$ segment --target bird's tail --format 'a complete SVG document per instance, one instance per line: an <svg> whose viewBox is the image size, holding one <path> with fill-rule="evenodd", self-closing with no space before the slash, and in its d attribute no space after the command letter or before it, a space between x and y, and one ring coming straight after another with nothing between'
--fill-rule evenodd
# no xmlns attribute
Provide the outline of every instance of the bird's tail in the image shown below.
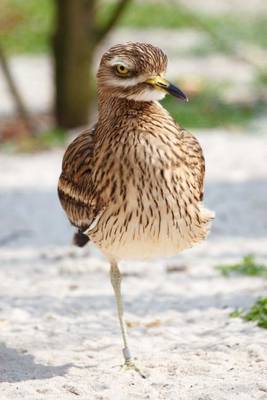
<svg viewBox="0 0 267 400"><path fill-rule="evenodd" d="M88 243L89 239L89 237L81 231L79 230L74 234L73 239L73 244L79 247L83 247Z"/></svg>

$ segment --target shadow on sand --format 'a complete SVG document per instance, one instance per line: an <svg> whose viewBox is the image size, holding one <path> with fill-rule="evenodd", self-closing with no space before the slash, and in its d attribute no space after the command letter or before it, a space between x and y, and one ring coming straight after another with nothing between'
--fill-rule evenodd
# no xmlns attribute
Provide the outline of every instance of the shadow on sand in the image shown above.
<svg viewBox="0 0 267 400"><path fill-rule="evenodd" d="M30 354L26 354L17 350L13 348L8 347L4 344L0 342L0 382L10 382L8 383L16 382L39 379L48 379L57 376L64 376L68 371L72 364L66 364L59 366L49 366L34 362L34 357Z"/></svg>

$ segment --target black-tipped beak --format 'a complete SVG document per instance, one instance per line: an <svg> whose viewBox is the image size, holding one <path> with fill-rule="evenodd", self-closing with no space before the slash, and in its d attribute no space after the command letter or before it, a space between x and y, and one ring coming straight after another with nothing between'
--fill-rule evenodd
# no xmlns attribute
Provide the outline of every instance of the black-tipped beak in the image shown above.
<svg viewBox="0 0 267 400"><path fill-rule="evenodd" d="M188 99L186 95L176 86L164 79L159 76L157 76L147 80L146 83L150 84L151 85L155 88L162 91L166 92L175 97L185 101L188 101Z"/></svg>
<svg viewBox="0 0 267 400"><path fill-rule="evenodd" d="M167 92L175 97L176 97L185 101L188 102L188 99L186 95L176 86L170 83L169 84L166 90Z"/></svg>

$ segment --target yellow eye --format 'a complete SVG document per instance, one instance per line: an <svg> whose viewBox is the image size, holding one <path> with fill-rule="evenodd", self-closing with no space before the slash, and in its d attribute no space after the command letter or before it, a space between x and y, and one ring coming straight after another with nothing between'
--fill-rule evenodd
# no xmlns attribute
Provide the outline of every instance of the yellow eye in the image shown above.
<svg viewBox="0 0 267 400"><path fill-rule="evenodd" d="M129 71L124 65L120 64L116 65L116 71L121 75L127 75Z"/></svg>

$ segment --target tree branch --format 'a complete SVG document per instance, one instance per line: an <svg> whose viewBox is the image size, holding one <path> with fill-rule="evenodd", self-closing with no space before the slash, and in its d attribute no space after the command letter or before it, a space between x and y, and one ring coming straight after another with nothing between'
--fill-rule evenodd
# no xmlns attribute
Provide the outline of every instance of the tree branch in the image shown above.
<svg viewBox="0 0 267 400"><path fill-rule="evenodd" d="M132 0L119 0L111 16L105 25L96 32L96 42L98 45L113 28L130 2Z"/></svg>
<svg viewBox="0 0 267 400"><path fill-rule="evenodd" d="M6 80L8 87L16 105L16 108L18 113L24 122L28 130L30 131L31 135L35 135L34 134L36 130L33 121L19 92L14 79L10 70L7 59L3 50L0 45L0 67L2 68L3 74Z"/></svg>

